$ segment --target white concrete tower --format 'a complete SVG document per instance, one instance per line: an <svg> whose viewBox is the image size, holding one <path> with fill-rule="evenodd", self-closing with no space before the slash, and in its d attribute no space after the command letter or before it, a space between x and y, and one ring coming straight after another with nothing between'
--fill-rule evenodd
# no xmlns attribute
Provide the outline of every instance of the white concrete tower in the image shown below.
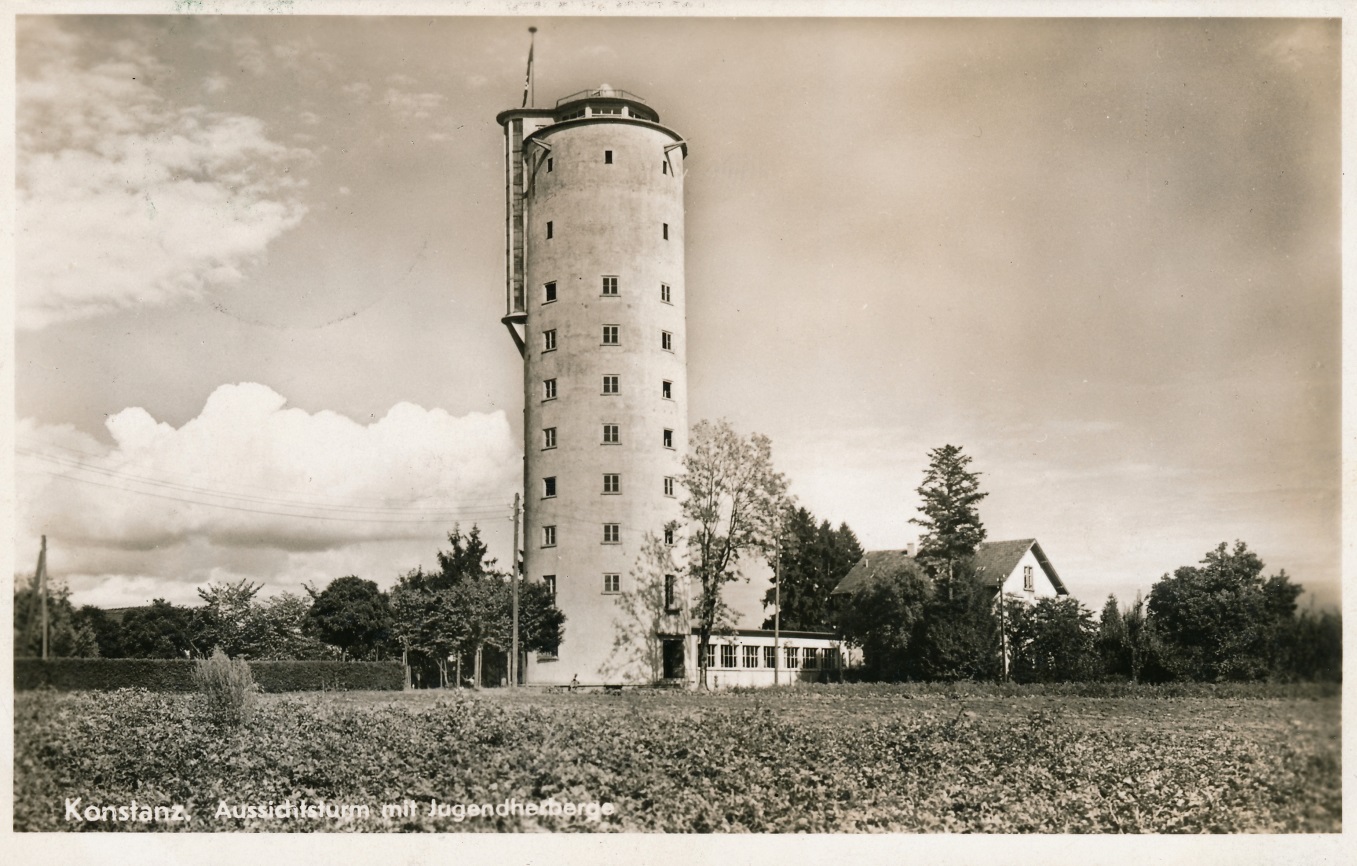
<svg viewBox="0 0 1357 866"><path fill-rule="evenodd" d="M504 111L496 118L505 130L507 206L507 325L524 359L524 579L554 583L557 605L566 615L565 636L556 656L530 654L525 678L528 683L604 683L636 678L617 674L618 598L629 586L647 532L661 538L665 524L680 519L680 493L675 487L687 445L683 179L686 145L638 96L606 87L565 96L553 109L526 108Z"/></svg>

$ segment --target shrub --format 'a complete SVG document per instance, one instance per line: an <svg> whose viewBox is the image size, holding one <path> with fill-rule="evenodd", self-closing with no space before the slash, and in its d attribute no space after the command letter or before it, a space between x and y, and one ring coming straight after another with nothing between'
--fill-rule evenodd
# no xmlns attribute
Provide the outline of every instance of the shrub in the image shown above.
<svg viewBox="0 0 1357 866"><path fill-rule="evenodd" d="M193 676L200 692L206 697L209 709L215 717L226 723L236 725L249 722L253 717L256 705L258 690L247 662L242 659L231 659L218 647L210 659L195 661Z"/></svg>
<svg viewBox="0 0 1357 866"><path fill-rule="evenodd" d="M49 659L17 658L15 662L14 686L17 692L47 687L60 691L111 690L122 688L142 688L158 692L195 691L194 662L183 659ZM278 660L251 662L251 673L262 692L278 692L322 690L401 690L404 686L400 661L363 662Z"/></svg>

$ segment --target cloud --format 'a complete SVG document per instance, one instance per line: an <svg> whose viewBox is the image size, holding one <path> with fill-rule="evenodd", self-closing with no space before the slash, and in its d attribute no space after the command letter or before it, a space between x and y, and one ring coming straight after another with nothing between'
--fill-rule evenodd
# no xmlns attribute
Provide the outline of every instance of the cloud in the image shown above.
<svg viewBox="0 0 1357 866"><path fill-rule="evenodd" d="M430 118L433 112L441 107L445 98L442 94L428 93L417 93L402 91L388 87L384 97L384 101L399 121L406 123L416 120L422 120Z"/></svg>
<svg viewBox="0 0 1357 866"><path fill-rule="evenodd" d="M185 579L203 583L215 573L251 576L284 583L382 566L393 575L427 558L429 542L460 521L463 525L503 517L521 471L519 449L503 412L459 416L406 403L395 404L384 416L364 424L330 411L309 412L288 406L285 398L262 384L219 385L194 418L176 427L135 406L107 418L110 446L68 425L50 425L23 418L17 425L19 512L16 526L22 540L47 534L62 552L61 571L75 588L96 593L103 604L183 592ZM403 551L393 564L390 550Z"/></svg>
<svg viewBox="0 0 1357 866"><path fill-rule="evenodd" d="M353 82L340 88L343 93L360 102L366 102L371 94L372 86L364 82Z"/></svg>
<svg viewBox="0 0 1357 866"><path fill-rule="evenodd" d="M146 82L169 74L152 57L129 58L124 46L107 47L114 55L82 65L76 39L50 23L24 29L20 41L21 70L17 90L17 324L29 329L139 306L156 306L202 296L215 286L237 283L277 237L299 223L307 211L291 170L313 159L309 151L275 142L258 118L168 103Z"/></svg>
<svg viewBox="0 0 1357 866"><path fill-rule="evenodd" d="M216 94L224 91L229 88L230 83L229 79L223 75L213 75L206 77L203 81L202 86L205 92L209 94Z"/></svg>
<svg viewBox="0 0 1357 866"><path fill-rule="evenodd" d="M308 125L317 125L320 121L320 116L311 111L303 111L298 114L298 120Z"/></svg>

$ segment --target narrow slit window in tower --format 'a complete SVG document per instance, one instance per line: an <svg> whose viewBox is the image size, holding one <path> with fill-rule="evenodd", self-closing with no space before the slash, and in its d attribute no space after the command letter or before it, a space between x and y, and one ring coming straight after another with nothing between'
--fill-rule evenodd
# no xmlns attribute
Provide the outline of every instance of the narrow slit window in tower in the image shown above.
<svg viewBox="0 0 1357 866"><path fill-rule="evenodd" d="M673 351L673 344L672 333L668 331L661 331L661 343L663 351Z"/></svg>
<svg viewBox="0 0 1357 866"><path fill-rule="evenodd" d="M604 157L605 164L613 164L613 150L605 150Z"/></svg>
<svg viewBox="0 0 1357 866"><path fill-rule="evenodd" d="M663 480L663 487L664 495L670 497L674 496L674 477L665 476Z"/></svg>
<svg viewBox="0 0 1357 866"><path fill-rule="evenodd" d="M664 240L669 240L669 227L667 223L662 223L662 236ZM550 233L548 236L550 237Z"/></svg>
<svg viewBox="0 0 1357 866"><path fill-rule="evenodd" d="M661 283L661 300L665 303L672 303L671 298L671 288L669 284Z"/></svg>
<svg viewBox="0 0 1357 866"><path fill-rule="evenodd" d="M672 399L672 382L668 380L664 380L662 383L662 399Z"/></svg>
<svg viewBox="0 0 1357 866"><path fill-rule="evenodd" d="M543 536L542 547L552 547L556 546L556 525L543 526Z"/></svg>
<svg viewBox="0 0 1357 866"><path fill-rule="evenodd" d="M555 281L547 282L544 286L544 303L554 303L557 299L557 285Z"/></svg>
<svg viewBox="0 0 1357 866"><path fill-rule="evenodd" d="M553 221L546 221L546 239L553 239L554 230Z"/></svg>
<svg viewBox="0 0 1357 866"><path fill-rule="evenodd" d="M548 476L543 479L543 498L552 498L556 496L556 476Z"/></svg>
<svg viewBox="0 0 1357 866"><path fill-rule="evenodd" d="M543 352L548 352L555 351L557 347L556 342L557 333L555 329L550 329L543 332Z"/></svg>
<svg viewBox="0 0 1357 866"><path fill-rule="evenodd" d="M666 427L663 431L663 446L670 449L674 448L673 439L673 430Z"/></svg>
<svg viewBox="0 0 1357 866"><path fill-rule="evenodd" d="M544 441L543 450L556 448L556 432L557 428L553 427L549 427L543 429Z"/></svg>
<svg viewBox="0 0 1357 866"><path fill-rule="evenodd" d="M552 400L556 399L557 393L557 380L554 378L544 380L543 384L544 388L543 400Z"/></svg>

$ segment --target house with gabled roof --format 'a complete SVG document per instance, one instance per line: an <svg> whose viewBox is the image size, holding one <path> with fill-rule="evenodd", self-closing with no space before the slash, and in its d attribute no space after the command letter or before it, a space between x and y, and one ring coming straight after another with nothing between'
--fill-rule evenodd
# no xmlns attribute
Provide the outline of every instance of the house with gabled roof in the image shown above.
<svg viewBox="0 0 1357 866"><path fill-rule="evenodd" d="M998 594L1035 602L1038 598L1065 596L1069 594L1054 567L1035 538L980 543L971 562L985 586ZM905 549L868 551L832 591L834 596L851 595L877 574L887 574L914 560L915 550L913 545Z"/></svg>

